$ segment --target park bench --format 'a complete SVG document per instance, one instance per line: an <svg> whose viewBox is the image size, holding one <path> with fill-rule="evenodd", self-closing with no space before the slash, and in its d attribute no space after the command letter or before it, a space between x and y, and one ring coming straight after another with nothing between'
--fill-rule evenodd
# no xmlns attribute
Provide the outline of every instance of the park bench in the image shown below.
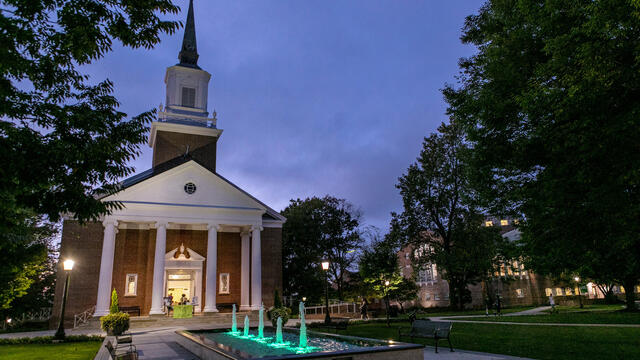
<svg viewBox="0 0 640 360"><path fill-rule="evenodd" d="M137 360L138 356L136 347L132 343L123 351L116 346L116 347L113 346L110 340L106 342L105 347L109 353L111 359L116 360Z"/></svg>
<svg viewBox="0 0 640 360"><path fill-rule="evenodd" d="M413 338L431 338L435 339L435 352L438 353L438 341L441 339L446 339L452 352L454 351L450 340L450 334L452 326L452 322L436 322L428 320L423 320L417 319L412 322L409 332L406 328L398 328L398 337L399 341L402 336L409 337L413 340Z"/></svg>
<svg viewBox="0 0 640 360"><path fill-rule="evenodd" d="M131 314L129 315L137 314L137 316L140 316L141 312L141 310L139 306L133 306L129 307L119 307L119 309L121 312Z"/></svg>

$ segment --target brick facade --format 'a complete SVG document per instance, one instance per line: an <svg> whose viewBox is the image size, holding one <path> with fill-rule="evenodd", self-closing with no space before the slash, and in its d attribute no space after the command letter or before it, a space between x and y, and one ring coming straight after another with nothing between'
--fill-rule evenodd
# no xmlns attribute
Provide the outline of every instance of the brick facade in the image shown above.
<svg viewBox="0 0 640 360"><path fill-rule="evenodd" d="M94 222L81 226L77 221L65 220L63 226L60 259L70 258L75 260L75 265L71 275L68 299L65 314L67 326L73 326L73 316L90 308L96 304L103 237L103 224ZM151 307L151 301L156 231L152 229L145 230L135 229L120 229L116 236L112 285L118 293L120 307L140 306L142 315L148 314ZM216 294L216 303L241 303L241 239L239 233L218 232L217 273L230 273L230 294ZM273 305L274 288L282 289L281 228L266 228L261 232L263 300L266 307ZM182 245L205 257L207 253L207 231L168 229L166 251L168 252ZM54 316L49 324L53 328L57 327L65 276L60 263L58 274L54 305ZM125 296L126 274L138 274L137 292L135 296ZM204 261L202 276L202 293L198 294L201 304L204 303L206 288L206 260Z"/></svg>
<svg viewBox="0 0 640 360"><path fill-rule="evenodd" d="M70 258L76 260L70 279L68 298L65 313L65 323L67 327L73 325L73 315L81 313L95 305L96 301L102 249L103 233L103 227L101 223L91 222L83 226L76 221L65 220L63 225L60 252L60 260ZM50 321L50 328L56 328L58 323L66 273L62 268L62 262L58 262L55 295L53 307L53 315Z"/></svg>

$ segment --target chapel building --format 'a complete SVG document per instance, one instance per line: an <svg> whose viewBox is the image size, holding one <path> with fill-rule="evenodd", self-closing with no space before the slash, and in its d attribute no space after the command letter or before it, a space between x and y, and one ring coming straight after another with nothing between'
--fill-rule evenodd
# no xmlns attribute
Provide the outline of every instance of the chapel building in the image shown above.
<svg viewBox="0 0 640 360"><path fill-rule="evenodd" d="M99 317L108 314L112 290L117 290L120 307L139 310L140 316L165 314L164 299L171 295L175 301L185 295L194 306L196 315L230 311L232 303L237 305L239 311L257 310L263 302L266 307L273 305L274 290L282 290L282 225L287 219L216 172L217 144L223 132L218 126L215 110L209 117L208 106L208 86L212 75L198 65L193 5L190 1L178 64L168 67L165 75L166 93L165 108L161 107L156 120L152 122L148 144L153 150L152 168L122 181L120 192L103 197L102 201L119 201L124 207L103 217L102 221L79 224L72 216L66 217L63 224L60 259L72 259L76 262L71 276L64 320L72 322L75 315L94 308L93 317ZM66 275L59 264L52 323L57 324Z"/></svg>

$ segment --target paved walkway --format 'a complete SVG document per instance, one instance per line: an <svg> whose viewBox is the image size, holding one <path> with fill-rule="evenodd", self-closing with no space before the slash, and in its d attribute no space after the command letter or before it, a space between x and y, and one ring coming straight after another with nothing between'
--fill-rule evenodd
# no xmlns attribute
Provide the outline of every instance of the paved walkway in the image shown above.
<svg viewBox="0 0 640 360"><path fill-rule="evenodd" d="M462 350L456 350L452 352L445 348L439 348L439 353L435 353L435 348L430 346L426 346L424 352L424 360L525 360L528 358L514 357L506 355L486 353Z"/></svg>

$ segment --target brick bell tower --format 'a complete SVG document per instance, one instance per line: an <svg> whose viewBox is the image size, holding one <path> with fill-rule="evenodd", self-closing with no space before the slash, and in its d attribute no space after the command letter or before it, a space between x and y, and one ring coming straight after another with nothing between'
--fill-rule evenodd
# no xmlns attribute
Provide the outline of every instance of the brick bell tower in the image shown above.
<svg viewBox="0 0 640 360"><path fill-rule="evenodd" d="M166 69L165 77L166 91L165 107L160 106L157 120L152 123L149 144L153 149L153 167L180 156L188 154L214 172L216 168L216 146L222 130L217 128L216 111L210 118L207 110L208 86L211 75L199 67L197 63L198 58L193 7L193 0L189 4L187 19L181 50L178 55L179 63Z"/></svg>

